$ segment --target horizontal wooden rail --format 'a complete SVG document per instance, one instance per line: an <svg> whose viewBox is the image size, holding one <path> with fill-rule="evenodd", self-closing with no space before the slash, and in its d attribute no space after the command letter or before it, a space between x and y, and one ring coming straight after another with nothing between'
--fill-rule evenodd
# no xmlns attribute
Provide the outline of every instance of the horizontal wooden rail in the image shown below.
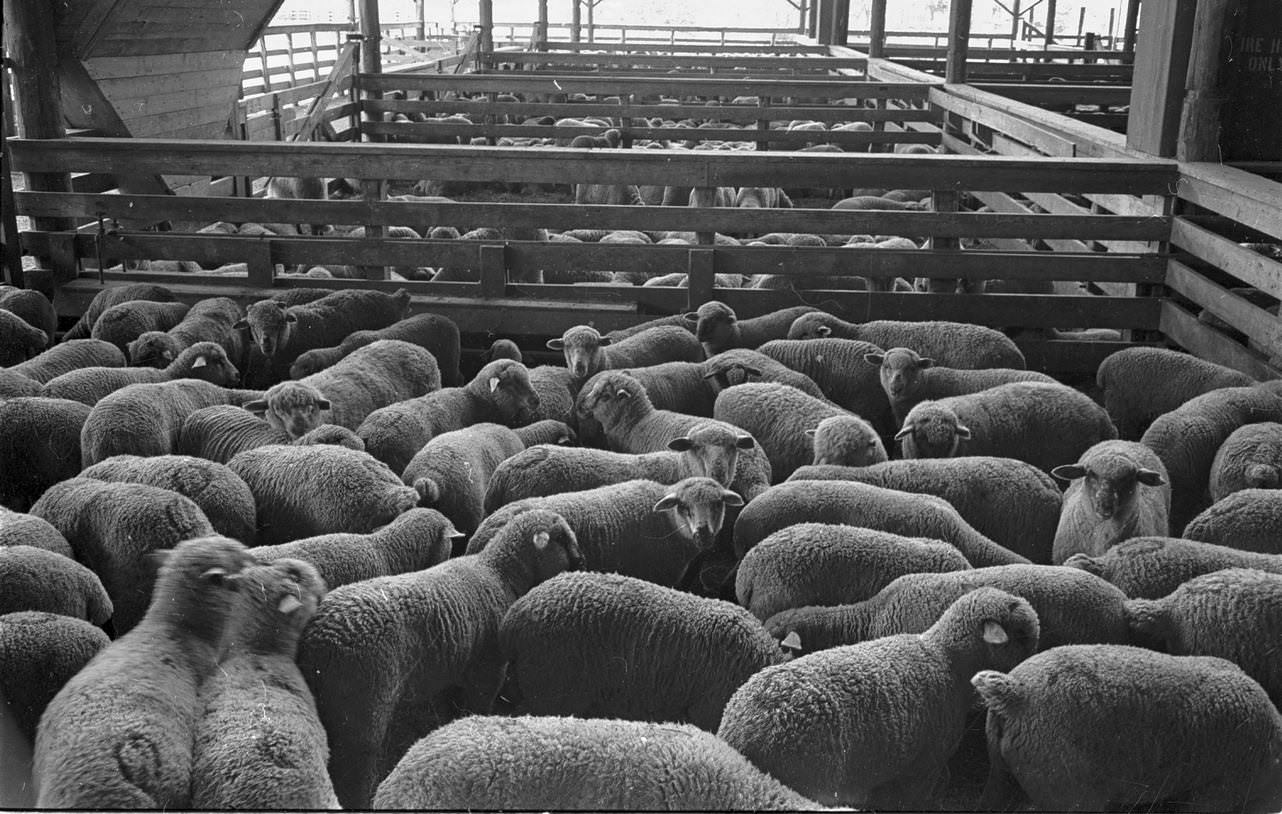
<svg viewBox="0 0 1282 814"><path fill-rule="evenodd" d="M664 68L715 68L783 70L809 70L864 69L867 59L802 55L777 55L755 56L728 55L628 54L532 52L519 52L505 51L494 55L502 61L520 65L613 66L627 67L645 65Z"/></svg>
<svg viewBox="0 0 1282 814"><path fill-rule="evenodd" d="M1175 183L1176 164L1165 161L1122 161L1103 159L1026 159L940 155L880 155L711 151L484 148L444 145L385 144L373 151L366 145L315 143L294 144L244 143L208 140L104 139L10 140L14 169L26 172L110 172L120 174L280 175L371 178L433 178L439 180L504 179L508 181L607 183L626 182L680 186L879 186L904 188L1165 194Z"/></svg>
<svg viewBox="0 0 1282 814"><path fill-rule="evenodd" d="M785 55L808 54L827 56L826 46L783 42L771 44L736 44L729 47L718 42L694 43L666 43L624 42L607 41L603 42L578 42L551 40L544 44L548 52L597 52L614 54L653 51L672 54L722 52L732 47L736 52L752 54L776 54Z"/></svg>
<svg viewBox="0 0 1282 814"><path fill-rule="evenodd" d="M1077 104L1095 104L1113 106L1130 105L1130 88L1111 85L1089 84L1047 84L971 82L972 87L1022 102L1042 106Z"/></svg>

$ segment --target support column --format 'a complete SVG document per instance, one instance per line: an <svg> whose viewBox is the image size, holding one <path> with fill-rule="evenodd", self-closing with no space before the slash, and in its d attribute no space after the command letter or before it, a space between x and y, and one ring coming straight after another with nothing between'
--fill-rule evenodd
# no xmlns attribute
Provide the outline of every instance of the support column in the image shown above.
<svg viewBox="0 0 1282 814"><path fill-rule="evenodd" d="M571 19L570 40L576 43L581 41L581 0L571 0Z"/></svg>
<svg viewBox="0 0 1282 814"><path fill-rule="evenodd" d="M1012 49L1015 43L1019 38L1020 29L1022 0L1013 0L1011 7L1012 23L1011 32Z"/></svg>
<svg viewBox="0 0 1282 814"><path fill-rule="evenodd" d="M360 61L360 73L365 74L381 74L381 27L377 0L361 0L360 19L361 42L359 51ZM384 118L381 112L366 112L362 113L362 121L381 122ZM378 91L371 91L361 87L361 99L382 99L382 94ZM384 137L379 136L365 136L370 141L381 141Z"/></svg>
<svg viewBox="0 0 1282 814"><path fill-rule="evenodd" d="M590 43L594 42L594 30L595 26L594 19L594 15L596 0L584 0L587 7L587 41Z"/></svg>
<svg viewBox="0 0 1282 814"><path fill-rule="evenodd" d="M945 83L961 84L966 82L968 50L972 12L972 0L952 0L950 8L949 35L945 75Z"/></svg>
<svg viewBox="0 0 1282 814"><path fill-rule="evenodd" d="M541 51L546 51L549 37L549 17L548 0L538 0L538 14L536 36L536 50Z"/></svg>
<svg viewBox="0 0 1282 814"><path fill-rule="evenodd" d="M845 47L848 43L850 0L834 0L834 9L832 23L832 29L830 33L830 44Z"/></svg>
<svg viewBox="0 0 1282 814"><path fill-rule="evenodd" d="M1127 128L1127 147L1161 157L1174 157L1192 43L1197 0L1164 0L1164 2L1143 3L1144 22L1139 27L1139 35L1145 38L1142 47L1137 45Z"/></svg>
<svg viewBox="0 0 1282 814"><path fill-rule="evenodd" d="M479 47L482 54L482 59L487 63L491 62L494 49L493 28L493 7L492 0L479 0L479 14L480 40Z"/></svg>
<svg viewBox="0 0 1282 814"><path fill-rule="evenodd" d="M872 58L884 58L886 30L886 12L887 4L886 0L872 0L870 19L870 39L868 55Z"/></svg>
<svg viewBox="0 0 1282 814"><path fill-rule="evenodd" d="M1056 11L1057 0L1045 0L1046 4L1046 12L1045 39L1044 43L1047 48L1053 43L1054 38Z"/></svg>
<svg viewBox="0 0 1282 814"><path fill-rule="evenodd" d="M1123 39L1123 62L1133 63L1136 46L1138 17L1140 6L1140 0L1128 0L1125 17Z"/></svg>
<svg viewBox="0 0 1282 814"><path fill-rule="evenodd" d="M834 8L836 0L816 0L818 11L816 37L820 44L828 45L832 43L831 37L833 25Z"/></svg>

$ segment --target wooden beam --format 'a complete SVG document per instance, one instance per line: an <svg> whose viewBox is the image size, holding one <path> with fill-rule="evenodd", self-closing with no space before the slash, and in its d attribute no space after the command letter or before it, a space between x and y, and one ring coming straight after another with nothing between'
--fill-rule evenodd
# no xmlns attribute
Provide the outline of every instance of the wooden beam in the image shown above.
<svg viewBox="0 0 1282 814"><path fill-rule="evenodd" d="M1207 162L1221 160L1221 129L1224 103L1228 97L1224 55L1226 34L1231 35L1231 16L1242 11L1240 0L1200 0L1197 5L1191 41L1186 83L1175 155L1179 161ZM1275 137L1282 138L1282 133L1276 133ZM1231 40L1227 47L1235 47Z"/></svg>
<svg viewBox="0 0 1282 814"><path fill-rule="evenodd" d="M962 84L966 82L967 58L972 12L972 0L951 0L947 58L945 72L945 82L951 84Z"/></svg>
<svg viewBox="0 0 1282 814"><path fill-rule="evenodd" d="M883 58L885 54L887 0L872 0L870 15L870 30L868 56L872 58Z"/></svg>
<svg viewBox="0 0 1282 814"><path fill-rule="evenodd" d="M818 27L817 38L822 45L832 45L833 19L835 8L836 0L816 0L818 8L817 29Z"/></svg>
<svg viewBox="0 0 1282 814"><path fill-rule="evenodd" d="M1139 9L1141 0L1128 0L1126 9L1123 39L1123 62L1128 63L1133 62L1136 45Z"/></svg>
<svg viewBox="0 0 1282 814"><path fill-rule="evenodd" d="M1046 4L1046 23L1044 33L1044 43L1047 48L1054 42L1054 35L1056 22L1057 0L1045 0Z"/></svg>
<svg viewBox="0 0 1282 814"><path fill-rule="evenodd" d="M493 0L478 0L478 16L480 32L480 49L487 61L492 59L491 55L494 49L493 29L494 25L493 14Z"/></svg>
<svg viewBox="0 0 1282 814"><path fill-rule="evenodd" d="M846 46L848 42L850 7L850 0L834 0L834 10L832 20L832 30L830 36L830 44L838 46Z"/></svg>
<svg viewBox="0 0 1282 814"><path fill-rule="evenodd" d="M535 34L535 49L541 51L548 50L549 0L538 0L538 13L537 26Z"/></svg>
<svg viewBox="0 0 1282 814"><path fill-rule="evenodd" d="M1175 155L1178 132L1193 33L1197 0L1168 0L1144 3L1141 9L1144 17L1140 30L1141 40L1138 44L1127 129L1127 146L1151 155L1170 157Z"/></svg>
<svg viewBox="0 0 1282 814"><path fill-rule="evenodd" d="M570 0L571 6L570 40L576 43L581 42L581 0Z"/></svg>

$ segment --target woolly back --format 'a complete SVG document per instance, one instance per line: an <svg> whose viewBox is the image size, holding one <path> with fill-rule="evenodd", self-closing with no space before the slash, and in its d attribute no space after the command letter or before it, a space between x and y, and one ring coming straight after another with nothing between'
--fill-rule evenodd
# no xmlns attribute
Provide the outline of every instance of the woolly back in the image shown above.
<svg viewBox="0 0 1282 814"><path fill-rule="evenodd" d="M577 571L584 566L584 557L576 535L564 518L553 511L536 508L518 512L491 538L485 548L476 554L478 561L494 570L514 599L523 595L535 586L565 571Z"/></svg>
<svg viewBox="0 0 1282 814"><path fill-rule="evenodd" d="M293 661L299 637L305 625L315 613L326 592L326 586L317 569L309 563L299 559L277 559L268 564L247 569L243 574L229 640L229 647L234 652L246 654L281 655Z"/></svg>
<svg viewBox="0 0 1282 814"><path fill-rule="evenodd" d="M922 634L923 641L944 648L959 678L964 681L981 669L1008 671L1037 651L1040 631L1038 616L1027 600L1015 595L992 587L981 587L964 594L950 605L933 625Z"/></svg>

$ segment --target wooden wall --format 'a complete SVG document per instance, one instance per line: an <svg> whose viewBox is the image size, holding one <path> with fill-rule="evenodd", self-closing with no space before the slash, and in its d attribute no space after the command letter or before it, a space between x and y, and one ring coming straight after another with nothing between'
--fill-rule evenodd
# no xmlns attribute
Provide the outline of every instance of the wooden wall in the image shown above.
<svg viewBox="0 0 1282 814"><path fill-rule="evenodd" d="M86 69L112 104L134 137L200 138L226 138L229 118L238 97L245 51L202 51L188 53L90 58L84 61Z"/></svg>

